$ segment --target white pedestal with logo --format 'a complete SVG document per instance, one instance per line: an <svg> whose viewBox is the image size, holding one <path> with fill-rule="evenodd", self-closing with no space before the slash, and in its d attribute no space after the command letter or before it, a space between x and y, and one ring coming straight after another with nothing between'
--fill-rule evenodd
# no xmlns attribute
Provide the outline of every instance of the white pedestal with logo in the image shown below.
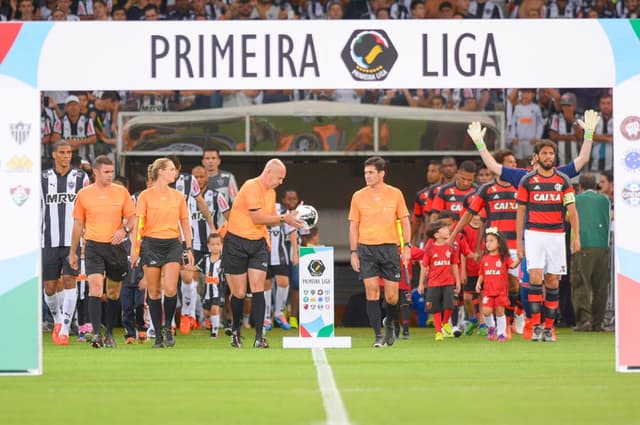
<svg viewBox="0 0 640 425"><path fill-rule="evenodd" d="M335 298L334 283L334 252L333 247L320 246L316 247L300 247L299 276L299 337L283 337L283 348L351 348L351 337L335 337L335 317L334 302Z"/></svg>

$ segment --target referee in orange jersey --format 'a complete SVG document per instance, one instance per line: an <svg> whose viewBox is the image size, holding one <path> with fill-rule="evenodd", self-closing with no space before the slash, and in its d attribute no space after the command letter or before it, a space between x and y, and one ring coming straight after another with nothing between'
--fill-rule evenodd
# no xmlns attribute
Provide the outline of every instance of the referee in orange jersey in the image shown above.
<svg viewBox="0 0 640 425"><path fill-rule="evenodd" d="M192 237L189 213L183 193L169 186L178 178L178 170L169 158L159 158L154 161L148 171L148 180L152 182L149 187L140 193L137 200L136 211L137 218L132 233L131 264L135 267L139 258L143 266L144 276L147 284L149 309L156 335L153 348L174 347L175 341L171 327L177 304L177 285L181 264L192 268L194 264ZM183 257L182 234L186 245L186 256ZM164 289L164 302L161 298Z"/></svg>
<svg viewBox="0 0 640 425"><path fill-rule="evenodd" d="M264 284L267 270L269 250L268 244L270 240L267 227L286 223L298 229L305 224L297 218L297 213L277 214L275 206L276 193L274 189L281 185L286 175L286 167L279 159L270 159L259 176L246 181L239 190L231 210L222 255L223 266L232 295L230 303L233 317L233 326L231 338L231 346L239 349L242 345L240 334L242 311L248 283L252 294L252 315L256 332L254 348L268 348L268 344L263 334L263 323L265 312Z"/></svg>
<svg viewBox="0 0 640 425"><path fill-rule="evenodd" d="M100 155L95 160L93 166L95 182L79 191L73 211L74 223L69 258L71 268L78 269L77 249L83 233L85 242L85 264L89 287L88 308L94 334L91 344L96 348L106 347L114 349L116 345L113 335L113 327L118 319L121 282L126 277L128 270L127 250L122 243L127 237L136 210L128 190L120 185L113 184L114 165L111 159L104 155ZM105 275L107 279L106 335L103 339L101 332L102 298Z"/></svg>
<svg viewBox="0 0 640 425"><path fill-rule="evenodd" d="M364 164L364 177L367 185L353 194L348 218L350 222L349 234L351 265L363 281L365 288L367 303L367 314L375 335L374 347L394 344L393 320L397 319L401 260L398 250L399 236L397 230L396 219L401 221L404 244L402 252L402 260L406 265L410 260L410 230L409 214L403 194L400 190L385 183L386 161L378 156L367 159ZM385 331L383 338L381 330L381 322L379 278L383 278L387 313L384 323Z"/></svg>

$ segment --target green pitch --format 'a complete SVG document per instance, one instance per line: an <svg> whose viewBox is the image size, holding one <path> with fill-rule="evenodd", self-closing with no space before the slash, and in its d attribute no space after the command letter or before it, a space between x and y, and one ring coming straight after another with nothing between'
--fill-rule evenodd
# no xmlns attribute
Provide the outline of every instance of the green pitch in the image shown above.
<svg viewBox="0 0 640 425"><path fill-rule="evenodd" d="M501 344L476 336L434 342L432 330L412 329L411 340L398 340L393 347L371 349L371 330L338 328L338 335L352 335L353 349L325 350L351 424L433 424L453 422L457 424L640 424L640 409L635 405L640 395L640 375L614 373L614 334L558 331L558 343L532 343L515 336L512 341ZM119 335L117 350L93 350L85 343L73 343L68 347L53 346L47 333L44 339L44 375L40 377L0 377L0 424L8 424L245 424L325 424L324 407L310 350L281 350L281 337L294 333L275 330L268 334L272 348L263 351L250 348L251 332L246 332L246 346L241 350L231 350L227 337L211 341L201 330L178 338L174 349L151 350L151 344L126 346ZM4 340L2 349L10 349Z"/></svg>

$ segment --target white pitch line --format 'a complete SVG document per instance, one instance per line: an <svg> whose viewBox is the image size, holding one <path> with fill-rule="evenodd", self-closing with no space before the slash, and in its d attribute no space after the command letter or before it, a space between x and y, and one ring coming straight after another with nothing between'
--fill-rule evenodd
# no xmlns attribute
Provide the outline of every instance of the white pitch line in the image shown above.
<svg viewBox="0 0 640 425"><path fill-rule="evenodd" d="M313 348L312 353L318 377L318 383L322 395L324 407L326 415L326 425L350 425L349 419L334 378L330 364L328 362L325 352L323 348Z"/></svg>

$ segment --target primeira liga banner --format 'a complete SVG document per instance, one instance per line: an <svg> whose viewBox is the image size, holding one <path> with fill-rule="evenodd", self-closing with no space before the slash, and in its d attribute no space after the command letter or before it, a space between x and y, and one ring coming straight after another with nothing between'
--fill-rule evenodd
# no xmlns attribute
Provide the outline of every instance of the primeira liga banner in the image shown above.
<svg viewBox="0 0 640 425"><path fill-rule="evenodd" d="M468 88L542 86L567 87L611 87L614 71L612 53L606 29L596 20L563 20L561 24L550 20L477 20L305 21L284 21L132 22L24 23L17 40L28 37L35 25L46 31L46 38L30 40L31 48L40 51L37 87L50 90L111 88L128 89L252 89L359 88L438 88L447 87ZM93 54L100 65L87 67Z"/></svg>

